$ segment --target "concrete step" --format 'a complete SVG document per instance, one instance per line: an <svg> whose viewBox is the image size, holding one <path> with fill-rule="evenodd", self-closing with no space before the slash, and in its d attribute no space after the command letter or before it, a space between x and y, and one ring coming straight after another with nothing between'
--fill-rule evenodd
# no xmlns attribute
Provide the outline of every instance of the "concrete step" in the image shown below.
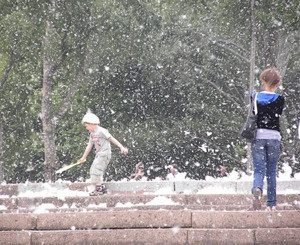
<svg viewBox="0 0 300 245"><path fill-rule="evenodd" d="M292 210L282 210L274 212L260 211L208 211L186 210L127 210L125 211L102 211L94 212L64 213L22 214L1 214L0 227L0 231L21 230L69 230L73 228L77 230L88 229L123 229L146 228L166 228L179 227L183 228L220 229L243 229L268 228L300 228L300 211Z"/></svg>
<svg viewBox="0 0 300 245"><path fill-rule="evenodd" d="M132 209L137 210L188 210L211 211L253 211L253 208L248 206L231 206L217 205L213 206L209 205L205 206L192 206L180 205L176 206L164 205L155 205L151 206L143 206L129 207L107 208L100 207L82 208L60 208L42 207L35 210L26 210L28 209L22 210L18 209L12 210L5 210L0 212L0 214L4 214L15 213L17 214L22 213L35 213L33 214L42 213L69 213L88 212L109 211L107 210L114 211L125 211L123 210L131 211ZM278 211L287 210L296 210L291 207L278 207L277 209ZM266 210L266 206L262 206L262 211Z"/></svg>
<svg viewBox="0 0 300 245"><path fill-rule="evenodd" d="M107 211L72 213L30 214L2 214L0 221L0 244L96 244L294 244L299 244L300 238L300 211L280 211L274 212L258 211L221 211L163 210L128 210L126 211Z"/></svg>
<svg viewBox="0 0 300 245"><path fill-rule="evenodd" d="M88 196L60 197L13 197L9 198L5 197L0 198L0 213L19 212L34 212L43 209L53 212L64 210L89 210L94 208L97 209L128 208L151 209L151 207L160 206L168 206L180 209L181 207L204 210L251 210L252 206L252 195L230 194L215 194L211 195L197 194L187 194L157 195L153 194L149 195L142 194L120 195L112 195L108 194L101 196L94 197ZM290 194L286 195L277 195L278 205L278 209L284 209L289 210L293 209L298 210L300 209L300 194ZM266 198L264 195L261 202L264 203Z"/></svg>
<svg viewBox="0 0 300 245"><path fill-rule="evenodd" d="M90 198L88 194L92 186L88 183L69 183L0 185L0 244L116 244L242 244L300 244L300 193L295 191L298 186L298 182L288 182L285 186L293 186L289 194L277 194L278 207L276 212L260 211L252 211L252 195L248 193L251 188L245 193L238 191L240 183L236 182L224 184L226 194L200 194L198 190L212 187L213 182L205 183L200 181L168 182L125 182L107 183L109 194ZM263 204L266 198L265 194L262 199ZM234 188L233 194L228 188Z"/></svg>
<svg viewBox="0 0 300 245"><path fill-rule="evenodd" d="M10 245L33 245L48 244L65 245L88 244L121 245L135 244L139 245L150 244L197 245L202 244L225 245L243 245L247 244L274 245L282 244L287 245L295 245L300 244L300 230L299 228L243 229L195 229L174 227L176 228L156 229L132 229L92 230L68 230L46 231L22 231L0 232L0 244Z"/></svg>
<svg viewBox="0 0 300 245"><path fill-rule="evenodd" d="M220 194L227 192L229 194L249 194L252 186L252 181L236 181L225 179L215 179L212 181L198 180L172 181L149 181L109 182L105 183L110 194L126 194L135 193L137 194L158 192L163 193L172 193L176 194L181 193L189 194L194 193L201 193L203 194L212 193L218 188ZM63 191L71 190L72 191L77 191L88 192L92 186L90 183L76 183L56 182L54 183L36 183L14 184L10 184L0 185L0 195L17 196L26 192L32 192L32 194L50 190L54 192L58 190ZM296 193L300 194L300 180L295 179L287 180L277 180L277 190L278 194L291 193ZM264 184L265 188L268 185Z"/></svg>
<svg viewBox="0 0 300 245"><path fill-rule="evenodd" d="M185 209L190 210L223 211L251 211L253 207L238 205L240 206L226 205L174 205L161 205L139 206L128 206L126 205L122 207L109 208L105 207L97 206L90 206L86 208L78 208L70 207L72 208L64 207L55 207L51 206L47 205L42 205L35 208L29 209L16 209L0 210L0 214L19 213L65 213L88 212L105 211L112 210L116 211L133 210L131 209L138 210L183 210ZM276 210L295 210L295 208L290 207L281 207Z"/></svg>

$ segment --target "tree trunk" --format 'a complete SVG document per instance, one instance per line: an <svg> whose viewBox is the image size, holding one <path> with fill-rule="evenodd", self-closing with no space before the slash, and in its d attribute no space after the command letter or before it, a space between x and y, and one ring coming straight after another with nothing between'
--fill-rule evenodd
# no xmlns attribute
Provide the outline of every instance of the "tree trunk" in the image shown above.
<svg viewBox="0 0 300 245"><path fill-rule="evenodd" d="M270 27L267 31L268 33L266 50L264 58L265 60L265 68L275 67L276 63L276 45L278 34L278 30L274 27Z"/></svg>
<svg viewBox="0 0 300 245"><path fill-rule="evenodd" d="M249 74L250 72L249 79L249 90L247 94L246 95L246 101L249 103L245 103L251 105L250 95L253 90L254 90L255 72L255 62L256 42L256 30L255 23L254 4L254 0L252 0L251 3L251 30L252 32L251 37L251 41L250 60L250 69ZM246 173L249 174L252 168L251 148L251 144L249 142L247 145L247 160ZM249 106L249 110L251 110L251 106Z"/></svg>
<svg viewBox="0 0 300 245"><path fill-rule="evenodd" d="M51 83L51 78L52 68L51 64L52 60L49 52L50 48L51 24L47 21L46 24L46 32L44 42L43 78L42 99L42 122L43 126L44 146L45 161L44 164L45 169L45 173L44 177L46 181L55 181L55 170L57 167L57 162L55 140L56 140L55 131L55 122L53 116L51 102L51 92L52 88Z"/></svg>
<svg viewBox="0 0 300 245"><path fill-rule="evenodd" d="M3 128L2 121L0 118L0 182L1 184L4 180L4 165L3 167L4 162L3 155L4 155L3 144Z"/></svg>
<svg viewBox="0 0 300 245"><path fill-rule="evenodd" d="M54 113L51 99L53 79L53 73L61 67L68 55L73 50L66 48L68 34L70 33L71 24L69 23L66 28L64 33L59 39L61 49L53 51L54 47L50 37L53 37L55 29L54 28L50 21L46 21L46 27L44 41L43 73L42 103L42 119L44 139L44 148L45 160L44 164L45 168L45 174L44 176L46 181L55 181L55 171L59 166L56 150L56 126L65 113L66 113L79 84L82 80L91 60L92 49L86 54L82 70L78 71L75 79L72 83L61 107L58 111L58 113ZM52 16L55 12L56 1L53 0L49 8L49 16Z"/></svg>

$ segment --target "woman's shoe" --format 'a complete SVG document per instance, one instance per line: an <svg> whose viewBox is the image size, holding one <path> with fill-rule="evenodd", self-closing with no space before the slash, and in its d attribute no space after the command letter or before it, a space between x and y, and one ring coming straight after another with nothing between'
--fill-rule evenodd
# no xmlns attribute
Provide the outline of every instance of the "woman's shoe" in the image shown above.
<svg viewBox="0 0 300 245"><path fill-rule="evenodd" d="M253 209L256 210L261 210L261 190L258 188L254 188L253 191Z"/></svg>
<svg viewBox="0 0 300 245"><path fill-rule="evenodd" d="M276 206L267 206L266 211L273 212L277 211L276 210Z"/></svg>

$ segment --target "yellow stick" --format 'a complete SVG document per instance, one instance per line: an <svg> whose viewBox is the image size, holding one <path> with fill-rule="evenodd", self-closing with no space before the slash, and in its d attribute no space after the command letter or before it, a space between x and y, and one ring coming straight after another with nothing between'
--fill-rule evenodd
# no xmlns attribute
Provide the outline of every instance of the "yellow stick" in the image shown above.
<svg viewBox="0 0 300 245"><path fill-rule="evenodd" d="M65 171L73 167L85 162L85 160L83 161L78 161L75 163L73 163L69 165L65 166L61 168L56 171L56 174L60 174Z"/></svg>

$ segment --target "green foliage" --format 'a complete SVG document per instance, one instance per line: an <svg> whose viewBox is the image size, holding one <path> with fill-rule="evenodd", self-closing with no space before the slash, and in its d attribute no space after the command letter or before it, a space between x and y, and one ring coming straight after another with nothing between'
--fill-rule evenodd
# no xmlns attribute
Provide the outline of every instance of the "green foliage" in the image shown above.
<svg viewBox="0 0 300 245"><path fill-rule="evenodd" d="M216 176L220 164L227 165L229 171L234 168L240 171L246 170L243 161L246 157L245 142L239 138L239 131L247 112L245 93L248 87L251 22L250 2L232 0L228 1L139 1L135 0L121 1L20 1L1 1L0 24L0 69L5 68L12 50L17 60L1 93L1 112L4 125L4 151L5 179L9 182L38 181L43 180L43 132L40 115L41 110L43 62L45 26L46 19L52 24L51 49L47 51L54 60L64 55L64 63L54 72L51 98L54 115L59 113L67 93L83 67L87 52L91 51L90 63L67 112L56 125L56 147L59 165L69 164L82 157L89 133L81 126L81 120L88 107L100 117L101 125L109 130L114 137L129 148L129 156L124 156L113 146L113 157L105 175L108 180L118 180L129 177L138 161L145 164L149 178L165 177L168 165L175 162L192 179L202 179L207 175ZM264 50L267 43L262 33L275 34L282 41L279 37L298 33L296 28L299 18L296 1L285 2L279 1L256 1L257 35L258 51ZM299 85L299 40L292 38L293 42L289 54L282 92L288 99L286 111L288 138L284 138L284 145L295 141L296 114L298 110ZM89 177L89 167L94 157L91 152L87 163L64 173L57 177L73 181L83 181ZM300 151L286 152L282 161L289 162L295 171L299 170L299 158ZM264 68L265 52L257 52L258 71ZM274 41L273 60L277 59L278 43ZM52 6L55 12L50 15L45 10ZM276 27L276 32L269 32L269 27ZM280 26L273 26L275 20L280 21Z"/></svg>

